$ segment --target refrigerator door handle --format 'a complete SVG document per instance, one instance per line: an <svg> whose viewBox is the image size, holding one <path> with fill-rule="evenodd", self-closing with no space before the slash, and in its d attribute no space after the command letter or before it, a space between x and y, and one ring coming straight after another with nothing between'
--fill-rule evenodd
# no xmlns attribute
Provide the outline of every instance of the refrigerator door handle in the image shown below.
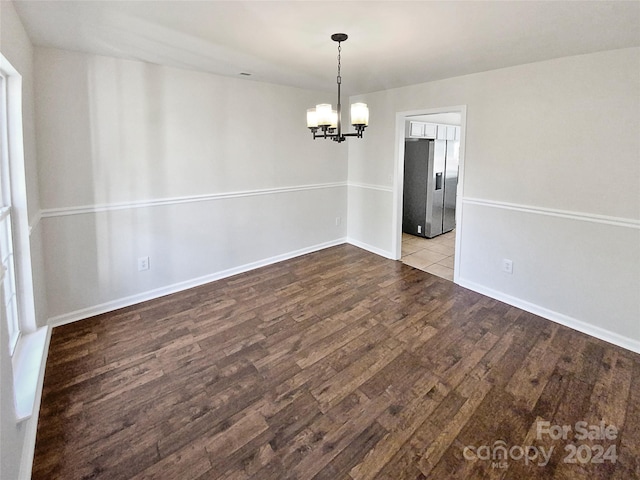
<svg viewBox="0 0 640 480"><path fill-rule="evenodd" d="M443 173L441 172L436 173L436 179L435 190L438 190L442 189Z"/></svg>

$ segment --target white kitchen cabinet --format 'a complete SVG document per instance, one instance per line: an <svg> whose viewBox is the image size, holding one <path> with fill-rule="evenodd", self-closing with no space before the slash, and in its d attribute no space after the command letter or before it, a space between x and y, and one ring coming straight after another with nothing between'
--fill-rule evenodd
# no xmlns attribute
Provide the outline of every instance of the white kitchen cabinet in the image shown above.
<svg viewBox="0 0 640 480"><path fill-rule="evenodd" d="M448 126L450 125L446 126L446 140L456 140L456 129L459 127L453 126Z"/></svg>
<svg viewBox="0 0 640 480"><path fill-rule="evenodd" d="M432 139L436 139L437 137L437 130L438 126L435 124L425 123L424 138Z"/></svg>
<svg viewBox="0 0 640 480"><path fill-rule="evenodd" d="M433 139L437 138L437 125L423 122L411 121L408 136L412 138L424 138Z"/></svg>
<svg viewBox="0 0 640 480"><path fill-rule="evenodd" d="M459 127L448 125L444 125L415 121L409 121L409 127L406 131L407 138L420 138L446 140L459 140Z"/></svg>
<svg viewBox="0 0 640 480"><path fill-rule="evenodd" d="M410 122L410 136L413 137L420 137L420 138L424 136L424 128L425 124L422 122Z"/></svg>

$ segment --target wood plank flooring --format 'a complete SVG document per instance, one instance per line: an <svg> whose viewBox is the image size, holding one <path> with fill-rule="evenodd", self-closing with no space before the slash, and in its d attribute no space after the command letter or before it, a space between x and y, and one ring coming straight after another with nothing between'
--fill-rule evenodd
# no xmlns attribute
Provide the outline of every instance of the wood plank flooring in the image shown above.
<svg viewBox="0 0 640 480"><path fill-rule="evenodd" d="M228 479L305 479L356 480L375 479L640 479L640 356L472 292L443 279L345 244L80 322L53 329L41 407L33 472L33 479ZM615 438L581 438L579 423L616 427ZM564 426L572 429L565 438L549 436Z"/></svg>

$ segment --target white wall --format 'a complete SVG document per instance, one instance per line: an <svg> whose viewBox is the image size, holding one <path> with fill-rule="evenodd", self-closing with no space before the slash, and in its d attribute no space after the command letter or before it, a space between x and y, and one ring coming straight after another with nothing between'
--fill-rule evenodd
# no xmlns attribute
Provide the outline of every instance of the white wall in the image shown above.
<svg viewBox="0 0 640 480"><path fill-rule="evenodd" d="M49 316L57 321L69 320L207 280L276 259L342 241L346 235L347 191L347 149L333 142L311 140L305 125L306 108L319 102L327 94L111 58L40 48L35 51L39 161ZM150 271L138 272L136 258L150 255ZM336 227L336 217L343 219Z"/></svg>
<svg viewBox="0 0 640 480"><path fill-rule="evenodd" d="M369 103L372 123L363 141L349 144L349 238L391 255L395 232L393 221L397 112L467 105L463 196L459 201L463 221L456 230L460 238L459 283L636 350L640 350L640 172L640 49L632 48L542 62L359 96L351 99ZM514 274L508 276L500 270L503 257L514 260Z"/></svg>
<svg viewBox="0 0 640 480"><path fill-rule="evenodd" d="M35 303L37 320L42 322L46 316L46 299L44 289L43 265L41 251L41 232L38 225L39 201L36 156L33 81L33 47L11 2L4 1L0 3L0 51L22 77L22 111L25 172L27 203L27 212L19 212L26 215L33 227L30 239L32 272L35 292ZM33 446L25 444L32 440L26 438L26 433L33 430L38 419L33 418L17 425L15 418L13 391L13 377L8 347L6 322L3 317L0 327L0 459L0 478L19 478L22 456Z"/></svg>

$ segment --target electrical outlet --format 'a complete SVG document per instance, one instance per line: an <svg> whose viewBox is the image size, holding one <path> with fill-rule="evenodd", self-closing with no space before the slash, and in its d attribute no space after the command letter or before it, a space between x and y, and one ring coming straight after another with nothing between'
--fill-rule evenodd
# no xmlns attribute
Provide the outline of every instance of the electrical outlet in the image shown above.
<svg viewBox="0 0 640 480"><path fill-rule="evenodd" d="M138 271L142 271L149 270L150 266L149 261L149 256L146 256L138 258Z"/></svg>
<svg viewBox="0 0 640 480"><path fill-rule="evenodd" d="M502 269L505 273L512 274L513 272L513 264L512 260L508 259L503 259L502 262Z"/></svg>
<svg viewBox="0 0 640 480"><path fill-rule="evenodd" d="M335 220L335 224L336 226L340 226L341 224L341 217L336 217Z"/></svg>
<svg viewBox="0 0 640 480"><path fill-rule="evenodd" d="M421 234L422 232L422 226L420 225L418 225L417 230L418 230L417 233Z"/></svg>

